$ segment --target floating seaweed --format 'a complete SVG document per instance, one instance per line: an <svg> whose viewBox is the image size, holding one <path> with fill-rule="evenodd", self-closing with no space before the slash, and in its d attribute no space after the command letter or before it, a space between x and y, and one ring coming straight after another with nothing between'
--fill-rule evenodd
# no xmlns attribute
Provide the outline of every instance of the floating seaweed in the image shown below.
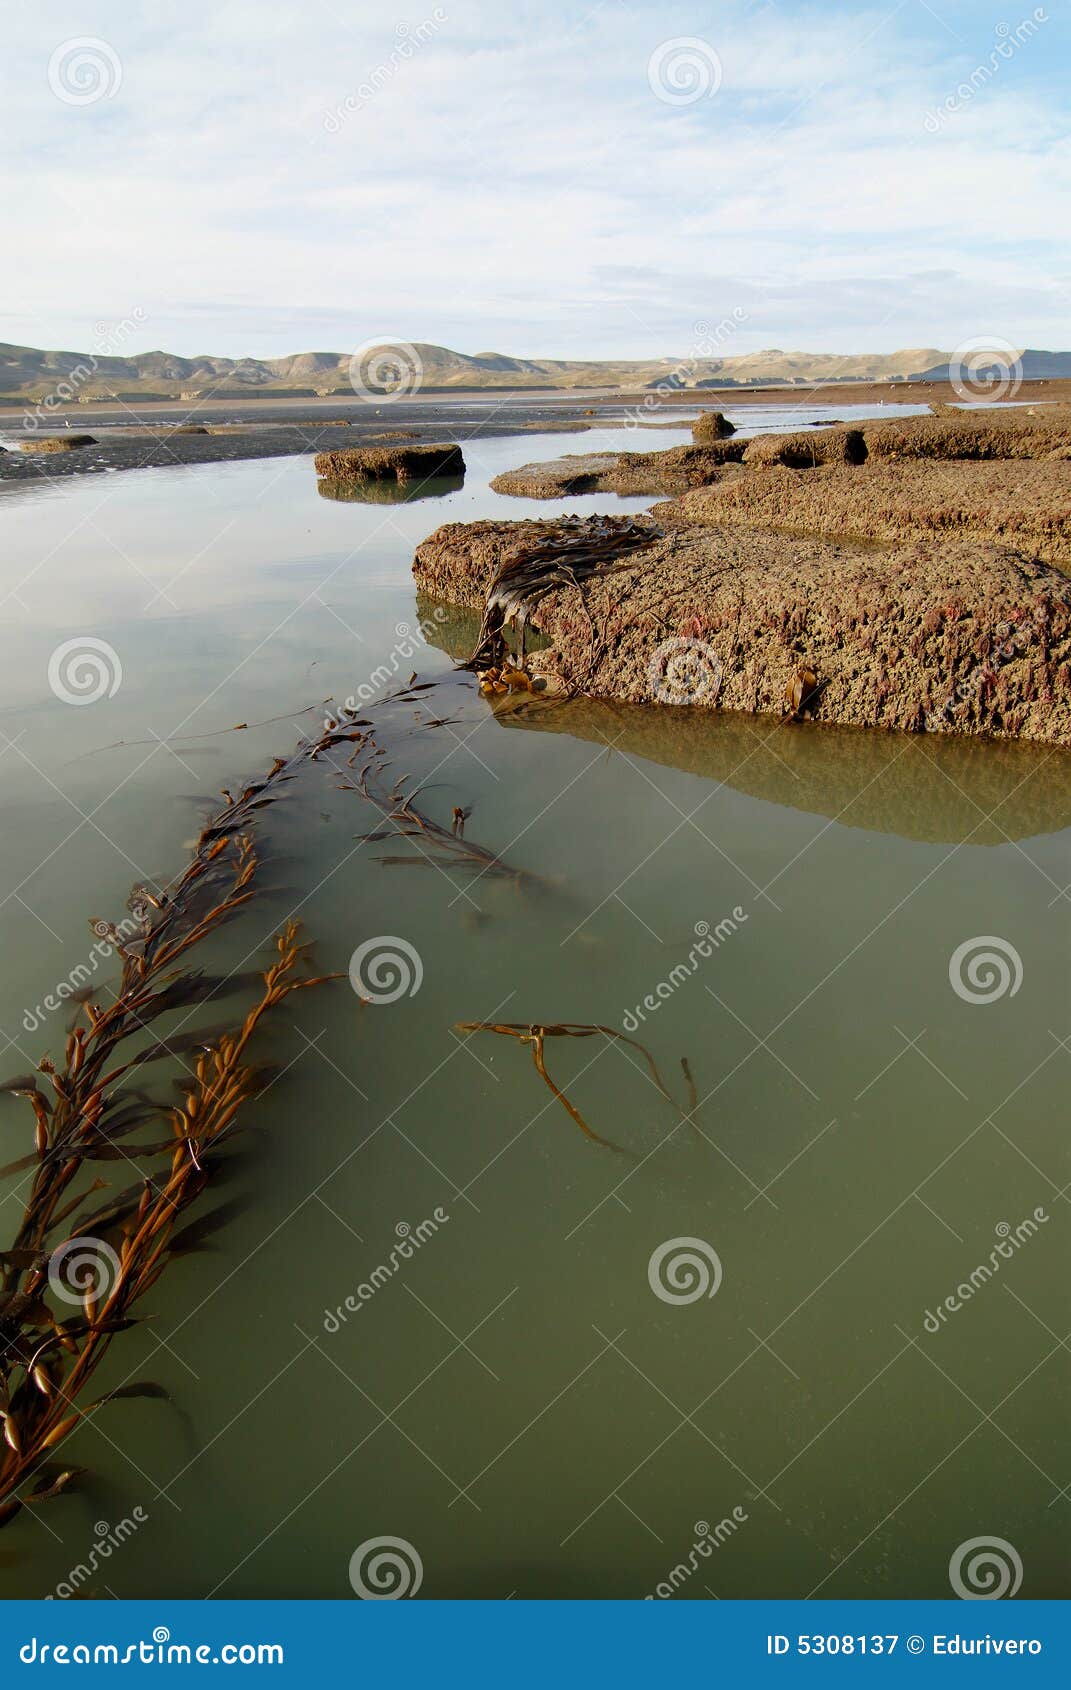
<svg viewBox="0 0 1071 1690"><path fill-rule="evenodd" d="M530 878L463 835L468 811L456 805L448 828L422 812L403 788L410 777L384 782L385 753L373 740L368 719L346 710L329 715L319 733L237 792L223 788L224 807L207 819L185 870L170 887L135 885L122 924L95 917L92 932L112 946L122 965L115 1001L105 1006L80 992L60 1067L45 1057L34 1073L17 1075L0 1089L29 1103L34 1125L34 1149L4 1172L33 1169L21 1220L9 1249L0 1252L0 1523L67 1490L81 1470L57 1461L57 1451L84 1421L115 1399L166 1394L153 1382L137 1381L85 1402L86 1389L115 1336L138 1322L135 1306L173 1258L197 1247L221 1220L210 1214L177 1229L176 1223L209 1185L222 1150L242 1123L244 1106L262 1090L274 1071L252 1059L249 1047L264 1019L292 994L336 977L311 973L297 923L288 919L276 939L276 958L255 980L259 993L239 1026L209 1025L168 1037L153 1032L161 1015L212 1003L250 975L219 976L189 966L190 952L265 889L254 885L259 861L250 835L259 812L279 799L302 765L327 759L340 774L364 758L345 790L356 790L379 810L387 825L369 838L402 837L420 844L422 856L384 861L442 861L520 881ZM183 1062L177 1102L153 1097L134 1078L164 1055ZM137 1180L115 1194L92 1169L96 1163L126 1160ZM413 677L382 704L417 702L430 685ZM142 1167L164 1157L157 1172ZM344 766L330 754L348 752Z"/></svg>
<svg viewBox="0 0 1071 1690"><path fill-rule="evenodd" d="M270 1070L253 1062L248 1049L263 1019L290 996L335 976L309 974L297 923L288 919L276 939L276 958L258 979L259 995L237 1028L211 1027L176 1040L145 1038L161 1015L222 996L226 981L185 966L190 951L253 898L257 859L249 831L257 812L275 800L298 766L367 736L345 715L236 794L225 789L226 806L205 825L185 870L171 889L133 888L123 926L94 918L93 932L110 943L122 961L118 993L106 1007L87 996L67 1037L62 1068L45 1057L34 1074L18 1075L3 1088L29 1102L34 1120L34 1151L18 1165L34 1168L21 1220L10 1248L0 1253L0 1526L27 1506L60 1495L78 1470L55 1467L56 1450L97 1409L118 1398L161 1395L152 1382L127 1384L82 1406L80 1401L115 1335L138 1322L133 1307L159 1277L170 1256L196 1246L199 1237L191 1226L176 1234L175 1223L208 1185L219 1152L237 1129L242 1107L262 1089ZM129 1083L136 1072L159 1056L188 1053L195 1061L180 1084L181 1102L162 1102ZM93 1163L126 1159L139 1175L134 1184L86 1212L103 1180L82 1178ZM145 1174L138 1162L167 1156L165 1167ZM63 1318L58 1302L78 1311ZM133 1141L145 1129L156 1136Z"/></svg>
<svg viewBox="0 0 1071 1690"><path fill-rule="evenodd" d="M478 1021L456 1023L456 1031L464 1033L487 1032L511 1037L530 1047L535 1068L550 1090L584 1134L595 1142L620 1152L623 1147L597 1133L585 1120L547 1071L543 1043L550 1037L588 1038L599 1034L633 1048L642 1056L655 1087L682 1119L690 1119L697 1102L694 1083L686 1058L681 1058L681 1065L688 1089L689 1110L682 1110L666 1086L653 1056L642 1043L606 1025L570 1023L549 1024L527 1023L495 1023Z"/></svg>
<svg viewBox="0 0 1071 1690"><path fill-rule="evenodd" d="M632 518L601 517L564 519L554 534L538 542L504 564L490 584L477 644L464 667L480 671L503 663L509 654L503 629L510 623L518 630L520 664L523 668L525 631L532 612L548 594L561 587L579 587L591 577L604 575L618 568L629 555L663 537L661 530L650 523L640 524Z"/></svg>
<svg viewBox="0 0 1071 1690"><path fill-rule="evenodd" d="M276 940L277 958L264 972L261 994L236 1031L217 1034L200 1050L180 1106L153 1102L120 1086L121 1078L142 1064L137 1052L124 1061L119 1048L175 1003L167 971L176 960L245 902L256 861L248 840L208 847L213 867L224 852L234 858L232 883L202 916L183 917L180 892L139 950L127 949L119 994L109 1007L87 1004L88 1027L77 1027L68 1037L62 1071L46 1059L39 1066L53 1092L26 1091L34 1113L36 1169L13 1246L3 1253L0 1298L0 1421L6 1446L0 1466L0 1521L13 1517L23 1502L60 1494L57 1484L20 1499L16 1492L82 1421L115 1396L158 1394L146 1387L125 1386L82 1407L78 1402L116 1333L135 1323L131 1310L167 1265L175 1222L208 1184L212 1158L235 1129L240 1108L262 1087L263 1073L248 1058L248 1047L263 1017L292 994L327 978L300 973L304 957L296 923L288 922ZM138 1182L91 1213L84 1211L101 1180L69 1197L69 1190L89 1164L105 1160L138 1161L167 1155L167 1166L155 1175L140 1174ZM149 1142L121 1143L139 1128L167 1123L167 1135ZM50 1294L80 1310L74 1318L60 1318L48 1300ZM192 867L207 872L200 857Z"/></svg>
<svg viewBox="0 0 1071 1690"><path fill-rule="evenodd" d="M517 885L536 884L538 877L525 870L515 868L489 849L465 837L464 828L470 812L459 806L453 806L451 824L448 828L416 806L420 790L407 794L401 789L411 776L403 775L388 790L380 778L383 771L379 750L373 746L367 759L354 773L353 781L338 781L339 790L358 792L378 809L387 825L357 837L366 843L402 839L414 842L418 848L415 855L388 855L377 858L380 863L394 866L455 867L506 879Z"/></svg>

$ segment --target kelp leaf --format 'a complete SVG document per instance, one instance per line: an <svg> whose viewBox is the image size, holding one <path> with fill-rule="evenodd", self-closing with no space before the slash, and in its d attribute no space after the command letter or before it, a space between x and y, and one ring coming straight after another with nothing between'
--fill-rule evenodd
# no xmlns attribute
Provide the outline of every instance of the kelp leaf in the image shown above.
<svg viewBox="0 0 1071 1690"><path fill-rule="evenodd" d="M38 1486L31 1490L23 1499L26 1504L31 1505L46 1501L63 1494L76 1479L87 1471L83 1467L75 1467L63 1470L53 1481L48 1482L47 1477L39 1480Z"/></svg>
<svg viewBox="0 0 1071 1690"><path fill-rule="evenodd" d="M109 1402L122 1399L146 1399L170 1401L170 1394L164 1386L152 1381L137 1381L119 1387L91 1403L89 1407L94 1408Z"/></svg>

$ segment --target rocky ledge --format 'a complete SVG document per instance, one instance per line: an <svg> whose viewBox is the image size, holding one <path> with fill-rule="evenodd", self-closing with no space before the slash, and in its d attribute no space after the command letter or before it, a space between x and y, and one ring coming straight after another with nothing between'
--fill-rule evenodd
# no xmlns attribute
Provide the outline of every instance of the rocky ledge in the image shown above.
<svg viewBox="0 0 1071 1690"><path fill-rule="evenodd" d="M949 414L759 437L749 440L725 439L658 452L568 457L507 472L491 483L497 492L540 498L561 498L584 493L644 494L659 492L678 497L677 509L657 508L666 521L768 528L830 537L885 540L969 536L1012 545L1041 560L1071 567L1071 407L1055 406L1044 416L1030 410Z"/></svg>
<svg viewBox="0 0 1071 1690"><path fill-rule="evenodd" d="M368 447L318 453L315 458L315 469L318 476L332 482L375 479L403 482L435 477L465 475L465 463L461 448L455 443L433 445Z"/></svg>
<svg viewBox="0 0 1071 1690"><path fill-rule="evenodd" d="M42 437L30 436L19 443L19 448L22 452L47 454L67 452L97 444L95 437L89 434L71 432L63 435Z"/></svg>
<svg viewBox="0 0 1071 1690"><path fill-rule="evenodd" d="M895 542L910 538L968 538L1012 546L1027 556L1071 568L1071 463L1015 459L976 461L912 461L909 466L873 459L856 468L826 464L804 472L771 465L689 493L668 506L655 506L655 513L672 522L782 530L823 536Z"/></svg>
<svg viewBox="0 0 1071 1690"><path fill-rule="evenodd" d="M1071 576L1071 502L1071 406L943 414L753 439L723 438L659 453L564 459L511 472L492 484L499 490L548 497L590 491L642 492L658 485L677 496L638 518L451 524L439 529L418 550L413 570L425 593L483 610L481 652L501 636L501 618L525 614L551 645L530 660L554 691L626 701L703 707L919 732L1018 738L1071 746Z"/></svg>
<svg viewBox="0 0 1071 1690"><path fill-rule="evenodd" d="M730 709L776 716L791 714L844 725L1029 739L1071 746L1071 581L1061 571L1007 548L979 542L907 542L888 547L837 544L829 540L674 521L673 527L649 515L646 544L537 598L530 621L551 643L551 649L532 654L529 665L558 691L629 701ZM413 568L421 589L439 598L481 609L501 571L531 555L545 559L560 541L575 559L584 523L564 522L484 522L444 525L418 548ZM604 537L608 518L592 518L592 534Z"/></svg>
<svg viewBox="0 0 1071 1690"><path fill-rule="evenodd" d="M605 492L623 495L672 494L711 484L720 476L726 465L738 464L744 457L748 441L718 440L708 445L679 446L665 451L648 453L573 454L555 460L527 464L498 475L489 483L494 491L506 495L551 499Z"/></svg>

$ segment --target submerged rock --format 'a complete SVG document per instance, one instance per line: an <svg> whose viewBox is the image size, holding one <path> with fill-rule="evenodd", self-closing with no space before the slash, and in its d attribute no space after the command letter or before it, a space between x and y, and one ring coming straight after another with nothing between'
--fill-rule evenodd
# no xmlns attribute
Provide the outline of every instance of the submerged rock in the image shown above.
<svg viewBox="0 0 1071 1690"><path fill-rule="evenodd" d="M323 498L334 501L368 504L401 504L429 498L442 498L463 488L465 478L461 475L448 476L431 476L417 480L363 479L354 478L342 481L322 477L317 480L317 492Z"/></svg>

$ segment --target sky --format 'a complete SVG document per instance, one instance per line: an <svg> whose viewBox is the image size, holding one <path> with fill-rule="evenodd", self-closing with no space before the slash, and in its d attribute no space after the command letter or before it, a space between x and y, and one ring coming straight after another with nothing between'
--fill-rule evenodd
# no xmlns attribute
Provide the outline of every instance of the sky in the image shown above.
<svg viewBox="0 0 1071 1690"><path fill-rule="evenodd" d="M0 85L5 172L0 340L54 348L273 356L309 349L342 351L379 337L546 357L686 357L714 330L723 356L773 347L840 352L952 347L984 335L1021 347L1071 348L1071 7L1066 0L880 0L872 5L753 0L647 5L634 0L495 0L214 0L0 0L5 46Z"/></svg>

